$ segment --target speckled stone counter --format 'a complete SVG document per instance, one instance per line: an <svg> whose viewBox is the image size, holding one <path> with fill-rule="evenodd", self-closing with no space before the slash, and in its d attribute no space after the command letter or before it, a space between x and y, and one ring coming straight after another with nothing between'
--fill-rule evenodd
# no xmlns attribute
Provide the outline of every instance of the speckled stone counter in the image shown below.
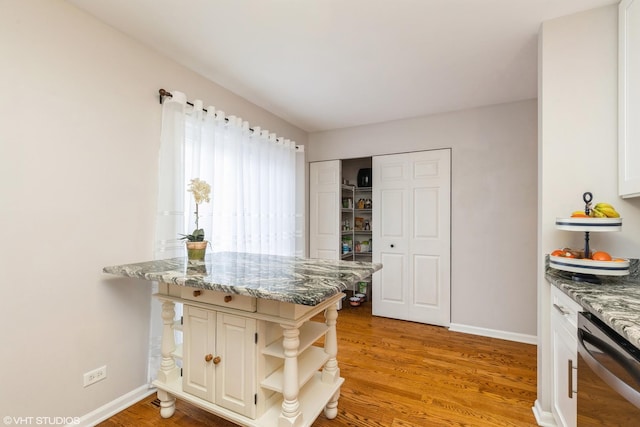
<svg viewBox="0 0 640 427"><path fill-rule="evenodd" d="M103 271L110 274L178 285L250 296L260 298L313 306L347 289L356 282L365 279L382 268L382 264L363 262L339 261L229 252L220 252L207 255L204 262L187 261L185 257L105 267Z"/></svg>
<svg viewBox="0 0 640 427"><path fill-rule="evenodd" d="M634 345L640 349L640 265L639 260L633 258L630 262L630 274L626 276L598 276L603 282L599 285L572 281L570 273L547 267L546 276L548 281L569 296L587 310L599 318Z"/></svg>

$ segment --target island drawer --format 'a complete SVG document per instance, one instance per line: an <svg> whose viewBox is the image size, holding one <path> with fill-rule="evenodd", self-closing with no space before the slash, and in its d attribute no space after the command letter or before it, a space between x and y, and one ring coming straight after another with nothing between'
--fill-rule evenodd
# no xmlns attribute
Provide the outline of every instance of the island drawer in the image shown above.
<svg viewBox="0 0 640 427"><path fill-rule="evenodd" d="M571 336L575 338L577 331L577 324L578 312L583 311L582 307L570 297L555 286L551 286L552 308L552 317L555 316L558 322L558 326L563 327Z"/></svg>
<svg viewBox="0 0 640 427"><path fill-rule="evenodd" d="M227 307L244 311L255 312L257 307L256 298L248 296L231 293L227 293L219 291L207 290L189 287L183 287L181 290L181 298L187 300Z"/></svg>

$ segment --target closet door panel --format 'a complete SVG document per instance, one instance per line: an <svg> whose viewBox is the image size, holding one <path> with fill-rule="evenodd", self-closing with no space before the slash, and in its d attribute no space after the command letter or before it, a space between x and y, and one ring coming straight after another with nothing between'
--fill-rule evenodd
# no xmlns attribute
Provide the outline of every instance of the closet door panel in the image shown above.
<svg viewBox="0 0 640 427"><path fill-rule="evenodd" d="M413 269L412 292L413 297L412 304L416 306L431 307L437 306L439 299L439 288L433 284L439 282L439 257L420 255L413 255Z"/></svg>
<svg viewBox="0 0 640 427"><path fill-rule="evenodd" d="M339 160L310 163L310 187L309 191L310 211L309 254L310 258L332 259L336 260L340 258L340 188L341 164Z"/></svg>
<svg viewBox="0 0 640 427"><path fill-rule="evenodd" d="M450 320L450 150L429 151L373 157L373 221L374 225L373 244L373 261L383 263L383 270L373 278L373 314L439 325L449 326Z"/></svg>

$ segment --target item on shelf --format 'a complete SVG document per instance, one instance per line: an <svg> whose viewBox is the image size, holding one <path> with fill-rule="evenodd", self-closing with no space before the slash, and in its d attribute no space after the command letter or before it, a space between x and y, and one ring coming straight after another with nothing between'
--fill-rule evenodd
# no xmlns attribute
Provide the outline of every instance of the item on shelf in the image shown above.
<svg viewBox="0 0 640 427"><path fill-rule="evenodd" d="M352 209L353 207L353 200L350 198L343 198L342 200L342 204L343 208L348 209Z"/></svg>
<svg viewBox="0 0 640 427"><path fill-rule="evenodd" d="M363 227L364 231L370 231L371 229L370 225L370 221L368 220L364 220L364 224Z"/></svg>
<svg viewBox="0 0 640 427"><path fill-rule="evenodd" d="M362 168L364 169L359 169L357 179L357 185L360 187L371 187L372 183L372 181L371 176L372 172L371 168Z"/></svg>
<svg viewBox="0 0 640 427"><path fill-rule="evenodd" d="M352 249L352 241L353 243L351 236L343 236L342 243L342 253L344 254L348 254Z"/></svg>
<svg viewBox="0 0 640 427"><path fill-rule="evenodd" d="M370 242L366 240L361 242L361 252L369 252L371 251L370 246Z"/></svg>
<svg viewBox="0 0 640 427"><path fill-rule="evenodd" d="M361 243L358 241L356 241L355 244L355 251L356 253L360 253L361 251Z"/></svg>
<svg viewBox="0 0 640 427"><path fill-rule="evenodd" d="M355 217L354 220L354 226L355 230L360 231L362 231L363 230L364 218L360 217Z"/></svg>
<svg viewBox="0 0 640 427"><path fill-rule="evenodd" d="M359 199L357 203L357 209L365 209L365 200L363 199Z"/></svg>
<svg viewBox="0 0 640 427"><path fill-rule="evenodd" d="M366 294L367 292L367 282L361 281L362 282L358 282L358 292L362 294Z"/></svg>
<svg viewBox="0 0 640 427"><path fill-rule="evenodd" d="M372 209L372 200L370 199L365 199L364 204L364 209Z"/></svg>

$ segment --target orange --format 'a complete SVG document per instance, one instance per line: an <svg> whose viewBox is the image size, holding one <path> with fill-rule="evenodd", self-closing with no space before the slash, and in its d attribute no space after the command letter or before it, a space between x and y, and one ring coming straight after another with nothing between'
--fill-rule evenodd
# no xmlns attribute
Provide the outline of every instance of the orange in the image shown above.
<svg viewBox="0 0 640 427"><path fill-rule="evenodd" d="M563 256L564 252L564 251L560 249L557 249L552 252L551 253L552 256Z"/></svg>
<svg viewBox="0 0 640 427"><path fill-rule="evenodd" d="M572 217L589 218L589 216L584 213L575 213L570 216Z"/></svg>
<svg viewBox="0 0 640 427"><path fill-rule="evenodd" d="M593 253L591 258L594 260L601 261L611 261L612 259L611 255L606 252L602 251L598 251Z"/></svg>

